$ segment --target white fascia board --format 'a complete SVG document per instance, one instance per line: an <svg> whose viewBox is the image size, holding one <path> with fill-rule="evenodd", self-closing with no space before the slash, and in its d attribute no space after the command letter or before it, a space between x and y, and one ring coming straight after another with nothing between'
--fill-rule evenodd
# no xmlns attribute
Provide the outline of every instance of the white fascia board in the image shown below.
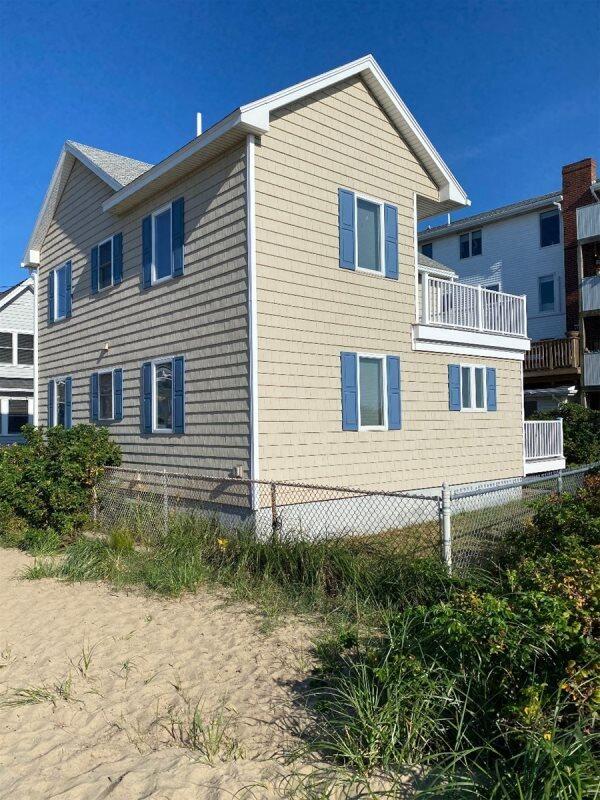
<svg viewBox="0 0 600 800"><path fill-rule="evenodd" d="M0 309L1 309L10 303L24 291L29 287L33 288L33 278L30 277L26 279L12 289L7 295L0 299Z"/></svg>
<svg viewBox="0 0 600 800"><path fill-rule="evenodd" d="M530 351L530 342L528 338L477 332L472 331L419 324L414 324L413 329L413 350L418 351L443 352L523 361L525 352Z"/></svg>

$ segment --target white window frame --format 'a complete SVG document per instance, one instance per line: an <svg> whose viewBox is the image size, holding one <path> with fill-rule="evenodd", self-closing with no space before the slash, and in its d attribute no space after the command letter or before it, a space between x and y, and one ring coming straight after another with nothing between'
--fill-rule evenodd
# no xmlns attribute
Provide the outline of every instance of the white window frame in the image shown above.
<svg viewBox="0 0 600 800"><path fill-rule="evenodd" d="M66 319L66 308L65 310L65 314L59 317L58 310L59 297L58 286L58 273L61 271L66 269L68 262L64 262L61 266L54 268L52 272L52 279L54 283L53 301L54 303L54 321Z"/></svg>
<svg viewBox="0 0 600 800"><path fill-rule="evenodd" d="M163 363L171 362L172 378L172 386L171 390L172 400L172 418L174 411L173 407L174 391L174 371L173 366L175 356L165 356L151 360L152 399L152 433L169 434L173 434L173 418L171 428L159 428L156 423L157 421L157 402L156 379L156 366Z"/></svg>
<svg viewBox="0 0 600 800"><path fill-rule="evenodd" d="M355 228L354 233L354 253L356 270L365 273L373 275L385 276L385 233L384 210L385 202L361 193L354 192L354 199ZM379 207L379 251L380 270L375 270L359 266L358 255L358 200L363 200Z"/></svg>
<svg viewBox="0 0 600 800"><path fill-rule="evenodd" d="M114 246L113 237L111 236L98 243L98 281L97 288L99 292L110 289L114 284ZM100 281L100 247L108 242L110 242L110 247L111 255L110 259L111 267L111 276L110 283L105 286L101 286Z"/></svg>
<svg viewBox="0 0 600 800"><path fill-rule="evenodd" d="M461 412L470 413L484 413L488 411L487 404L487 370L485 366L481 364L466 364L462 363L459 365L460 373L460 394ZM472 405L471 407L463 407L463 400L462 389L463 381L463 368L469 369L470 394ZM475 407L476 393L476 383L475 374L477 369L481 369L483 374L483 407L479 408Z"/></svg>
<svg viewBox="0 0 600 800"><path fill-rule="evenodd" d="M106 369L98 372L98 421L105 422L115 421L115 392L114 373L114 369ZM111 405L112 415L109 417L101 417L101 405L100 398L101 394L100 387L100 375L111 374Z"/></svg>
<svg viewBox="0 0 600 800"><path fill-rule="evenodd" d="M65 374L64 376L60 376L53 379L54 386L53 399L53 412L52 427L58 425L58 383L61 382L65 383L65 417L66 415L66 380L69 376Z"/></svg>
<svg viewBox="0 0 600 800"><path fill-rule="evenodd" d="M32 424L33 420L33 398L29 396L10 396L6 397L0 398L0 436L15 439L22 435L19 433L8 433L9 407L10 401L19 400L23 400L27 402L28 418L28 424Z"/></svg>
<svg viewBox="0 0 600 800"><path fill-rule="evenodd" d="M538 297L537 296L538 304L538 315L551 315L559 312L558 295L558 282L556 273L538 276L538 283L537 287ZM554 301L552 309L542 309L541 294L541 287L542 281L550 281L551 279L553 283L554 293Z"/></svg>
<svg viewBox="0 0 600 800"><path fill-rule="evenodd" d="M498 292L502 292L502 284L501 280L497 279L499 280L490 280L481 284L482 288L489 290L491 290L492 285L493 286L498 286Z"/></svg>
<svg viewBox="0 0 600 800"><path fill-rule="evenodd" d="M459 260L467 260L465 259L483 255L483 227L481 227L458 234L459 252ZM475 232L481 232L481 252L473 256L472 249L472 234ZM461 256L461 237L468 236L469 252L467 256Z"/></svg>
<svg viewBox="0 0 600 800"><path fill-rule="evenodd" d="M4 333L11 336L11 361L8 362L0 361L0 367L13 366L17 366L17 349L15 331L13 330L0 330L0 333Z"/></svg>
<svg viewBox="0 0 600 800"><path fill-rule="evenodd" d="M172 207L173 203L169 202L152 212L151 218L152 222L152 253L151 276L151 285L156 285L172 279L174 266L173 261L173 236ZM161 278L156 278L156 247L157 239L155 227L155 218L170 209L171 220L169 228L170 246L170 273Z"/></svg>
<svg viewBox="0 0 600 800"><path fill-rule="evenodd" d="M357 353L357 392L358 414L358 429L366 431L384 431L388 430L388 411L387 388L387 374L386 363L387 355L372 353ZM382 362L382 382L383 404L383 425L377 426L370 426L362 425L361 414L361 394L360 363L360 359L376 359Z"/></svg>
<svg viewBox="0 0 600 800"><path fill-rule="evenodd" d="M25 335L31 336L33 340L33 346L32 350L35 360L35 338L32 331L13 329L0 329L0 333L8 333L11 337L11 362L0 362L0 367L17 367L23 369L33 369L33 364L20 364L18 358L18 337Z"/></svg>

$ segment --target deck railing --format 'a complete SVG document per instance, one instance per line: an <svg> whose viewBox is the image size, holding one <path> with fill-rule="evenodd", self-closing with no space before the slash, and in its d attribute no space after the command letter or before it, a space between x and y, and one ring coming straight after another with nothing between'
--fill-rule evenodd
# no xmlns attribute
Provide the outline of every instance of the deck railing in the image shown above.
<svg viewBox="0 0 600 800"><path fill-rule="evenodd" d="M481 287L443 279L434 278L425 273L422 277L421 320L423 324L451 327L489 333L526 337L527 333L525 297L491 290Z"/></svg>
<svg viewBox="0 0 600 800"><path fill-rule="evenodd" d="M580 366L579 343L578 337L573 336L566 338L535 341L531 343L531 350L525 354L524 367L524 372L543 371L550 371L558 369L570 369L577 370Z"/></svg>
<svg viewBox="0 0 600 800"><path fill-rule="evenodd" d="M525 421L524 426L524 437L525 461L531 461L540 459L563 458L563 437L562 418L550 421Z"/></svg>

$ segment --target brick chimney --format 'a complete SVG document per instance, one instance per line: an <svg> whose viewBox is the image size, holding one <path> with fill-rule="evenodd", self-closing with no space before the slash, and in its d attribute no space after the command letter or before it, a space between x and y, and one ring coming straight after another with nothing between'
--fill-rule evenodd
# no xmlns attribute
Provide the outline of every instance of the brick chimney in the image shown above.
<svg viewBox="0 0 600 800"><path fill-rule="evenodd" d="M596 179L596 161L590 157L562 167L562 193L563 197L562 206L566 308L566 323L568 332L578 330L579 324L579 297L577 255L577 238L576 209L594 202L594 198L590 190L590 186Z"/></svg>

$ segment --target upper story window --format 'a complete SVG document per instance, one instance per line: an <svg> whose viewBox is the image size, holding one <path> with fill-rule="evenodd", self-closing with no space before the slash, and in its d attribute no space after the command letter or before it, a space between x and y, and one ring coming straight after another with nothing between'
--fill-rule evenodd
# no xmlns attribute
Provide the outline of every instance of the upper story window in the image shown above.
<svg viewBox="0 0 600 800"><path fill-rule="evenodd" d="M460 251L460 258L462 259L482 254L482 230L479 229L460 235L459 239Z"/></svg>
<svg viewBox="0 0 600 800"><path fill-rule="evenodd" d="M0 363L13 365L13 336L11 332L0 332Z"/></svg>
<svg viewBox="0 0 600 800"><path fill-rule="evenodd" d="M382 232L382 222L383 218L381 204L357 197L356 205L357 209L357 262L358 268L381 273L383 264L382 243L383 239Z"/></svg>
<svg viewBox="0 0 600 800"><path fill-rule="evenodd" d="M33 365L34 361L34 340L32 334L9 332L0 332L0 364L15 365Z"/></svg>
<svg viewBox="0 0 600 800"><path fill-rule="evenodd" d="M539 304L539 312L551 312L555 310L556 303L555 282L555 277L552 275L540 277L538 280Z"/></svg>
<svg viewBox="0 0 600 800"><path fill-rule="evenodd" d="M91 251L91 264L90 273L92 294L122 282L123 272L123 235L119 233L93 247Z"/></svg>
<svg viewBox="0 0 600 800"><path fill-rule="evenodd" d="M142 240L143 284L145 288L173 277L184 274L184 198L175 201L158 209L142 220Z"/></svg>
<svg viewBox="0 0 600 800"><path fill-rule="evenodd" d="M54 319L57 320L67 317L67 264L66 264L54 270Z"/></svg>
<svg viewBox="0 0 600 800"><path fill-rule="evenodd" d="M351 190L339 188L338 192L339 214L338 224L339 230L339 268L353 271L360 270L398 280L398 210L396 206L356 194Z"/></svg>
<svg viewBox="0 0 600 800"><path fill-rule="evenodd" d="M421 246L421 253L426 256L430 258L433 258L433 243L426 243Z"/></svg>
<svg viewBox="0 0 600 800"><path fill-rule="evenodd" d="M98 285L99 289L107 288L112 285L113 278L112 274L113 260L113 242L111 238L101 243L98 247Z"/></svg>
<svg viewBox="0 0 600 800"><path fill-rule="evenodd" d="M153 274L152 278L153 282L157 282L172 275L172 249L171 226L171 207L170 205L153 214Z"/></svg>
<svg viewBox="0 0 600 800"><path fill-rule="evenodd" d="M560 243L560 217L558 209L541 213L539 217L540 229L540 246L544 247Z"/></svg>
<svg viewBox="0 0 600 800"><path fill-rule="evenodd" d="M476 366L461 366L461 400L462 410L485 410L485 368Z"/></svg>
<svg viewBox="0 0 600 800"><path fill-rule="evenodd" d="M17 361L19 365L33 365L34 361L34 338L32 334L17 333Z"/></svg>

